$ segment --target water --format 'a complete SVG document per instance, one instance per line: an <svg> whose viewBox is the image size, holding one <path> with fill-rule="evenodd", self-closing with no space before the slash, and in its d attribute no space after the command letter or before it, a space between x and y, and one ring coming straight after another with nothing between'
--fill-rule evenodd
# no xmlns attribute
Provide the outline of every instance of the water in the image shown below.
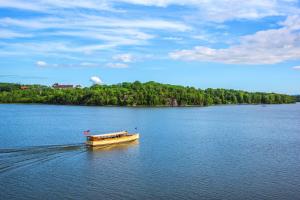
<svg viewBox="0 0 300 200"><path fill-rule="evenodd" d="M300 199L300 104L286 105L269 105L265 107L260 105L222 106L199 108L133 108L33 105L8 105L2 104L0 110L0 199L160 199L281 199ZM102 132L126 129L133 132L136 126L141 136L139 142L131 143L93 150L89 150L83 145L84 139L82 132L87 129Z"/></svg>

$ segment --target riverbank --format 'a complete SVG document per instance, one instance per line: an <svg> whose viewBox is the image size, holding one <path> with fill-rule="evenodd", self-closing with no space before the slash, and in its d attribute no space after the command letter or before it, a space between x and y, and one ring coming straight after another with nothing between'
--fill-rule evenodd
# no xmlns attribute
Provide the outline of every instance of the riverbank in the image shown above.
<svg viewBox="0 0 300 200"><path fill-rule="evenodd" d="M55 104L37 103L0 103L0 105L39 105L58 106L65 106L84 107L96 107L115 108L201 108L214 107L233 106L260 106L265 107L263 106L282 105L286 104L282 104L214 104L205 106L193 105L178 106L174 107L175 106L159 105L151 106L143 105L139 105L135 106L127 105L122 106L116 105L85 105L75 104L77 105L71 104ZM295 102L293 103L285 103L287 104L286 105L292 104L300 104L300 102Z"/></svg>

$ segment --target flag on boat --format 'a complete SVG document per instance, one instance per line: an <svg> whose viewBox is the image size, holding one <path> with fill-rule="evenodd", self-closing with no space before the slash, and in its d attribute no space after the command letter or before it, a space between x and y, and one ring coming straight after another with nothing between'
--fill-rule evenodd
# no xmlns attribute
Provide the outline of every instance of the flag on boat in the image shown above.
<svg viewBox="0 0 300 200"><path fill-rule="evenodd" d="M83 135L88 135L90 132L90 130L87 130L83 132L85 134Z"/></svg>

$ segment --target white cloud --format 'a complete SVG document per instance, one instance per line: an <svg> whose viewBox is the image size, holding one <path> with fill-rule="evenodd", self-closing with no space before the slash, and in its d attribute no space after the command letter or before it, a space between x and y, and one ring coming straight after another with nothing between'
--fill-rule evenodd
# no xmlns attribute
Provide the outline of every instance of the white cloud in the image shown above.
<svg viewBox="0 0 300 200"><path fill-rule="evenodd" d="M147 6L151 6L166 7L170 5L175 5L186 6L194 8L198 8L199 11L198 16L210 21L223 22L227 20L238 19L256 19L265 17L270 16L282 16L290 15L299 11L299 10L294 7L297 5L297 0L253 0L249 1L237 0L117 0L120 1L135 4Z"/></svg>
<svg viewBox="0 0 300 200"><path fill-rule="evenodd" d="M120 54L113 56L113 59L117 61L120 61L125 63L129 63L134 61L134 58L132 54L127 53L125 54Z"/></svg>
<svg viewBox="0 0 300 200"><path fill-rule="evenodd" d="M159 38L170 41L177 41L176 45L181 42L186 45L197 42L201 43L206 42L217 44L223 38L220 34L203 31L197 22L204 23L211 21L219 23L209 23L215 26L224 26L224 22L229 20L252 19L257 19L270 16L290 16L280 24L282 28L262 31L240 38L240 44L231 45L227 48L214 48L206 46L197 46L193 49L179 50L169 54L171 58L183 60L207 61L228 63L261 64L270 64L299 58L299 44L300 16L291 14L299 12L296 0L253 0L249 1L235 0L112 0L79 0L75 1L63 0L0 0L0 8L12 8L29 11L40 12L39 14L23 18L8 14L0 19L0 30L0 38L10 39L15 38L31 38L27 40L6 40L1 43L0 56L7 55L53 55L75 57L80 57L82 62L84 56L100 55L100 51L113 51L119 47L123 48L133 46L143 50L147 54L155 48L170 48L157 43L154 39ZM112 63L108 63L107 67L120 68L126 68L130 62L139 60L138 52L134 52L135 58L130 54L122 54L114 56ZM146 15L139 14L147 11L142 7L124 6L127 10L117 10L124 5L119 2L137 5L161 7L155 8L155 12L150 12ZM173 9L165 9L171 5L183 6L182 12L176 15ZM148 50L142 46L152 45ZM76 66L85 66L77 62ZM180 35L176 32L186 32ZM126 49L126 53L133 49ZM164 49L161 50L163 56ZM110 53L107 57L111 57Z"/></svg>
<svg viewBox="0 0 300 200"><path fill-rule="evenodd" d="M37 61L36 64L36 66L40 67L55 68L78 68L95 67L100 67L100 64L95 63L91 62L72 63L48 63L44 61Z"/></svg>
<svg viewBox="0 0 300 200"><path fill-rule="evenodd" d="M76 53L82 55L82 53L86 54L87 55L92 53L93 52L101 50L105 50L113 48L122 44L118 43L114 43L94 44L90 45L80 44L74 44L70 42L52 42L44 41L46 42L41 42L37 43L33 42L12 43L3 43L1 48L5 48L6 56L9 52L13 53L10 55L16 55L20 53L22 53L24 56L26 52L27 54L46 55L56 55L60 57L71 58L73 57L65 54L63 56L63 53ZM0 50L0 54L1 56L1 52Z"/></svg>
<svg viewBox="0 0 300 200"><path fill-rule="evenodd" d="M96 76L92 76L91 78L90 76L90 81L94 83L92 84L97 84L98 85L103 84L103 81L99 78L101 77Z"/></svg>
<svg viewBox="0 0 300 200"><path fill-rule="evenodd" d="M300 24L300 18L296 18L299 20L293 20L293 23L290 23L291 19L289 18L281 24L288 24L290 25L277 29L271 29L263 31L259 31L254 34L241 37L240 39L240 43L224 48L219 49L202 46L197 46L189 50L178 50L170 53L169 56L175 60L198 61L208 61L225 63L236 64L271 64L283 62L289 60L293 60L300 59L300 26L298 28L298 23Z"/></svg>
<svg viewBox="0 0 300 200"><path fill-rule="evenodd" d="M96 51L110 49L121 46L147 45L149 40L155 38L155 35L147 32L160 31L185 31L191 28L183 23L160 19L127 19L107 17L103 17L94 15L78 14L68 14L72 16L50 17L43 17L18 19L6 17L4 18L0 18L0 26L12 29L18 29L24 31L20 33L17 33L7 29L6 32L0 31L0 38L17 37L30 37L33 39L20 43L6 43L4 47L8 51L10 50L14 52L21 50L13 47L18 46L23 46L22 51L30 49L34 51L33 53L41 52L78 52L90 54ZM42 37L48 37L53 36L56 38L50 42L38 40ZM78 38L93 41L88 43L78 43ZM27 51L31 54L32 52Z"/></svg>
<svg viewBox="0 0 300 200"><path fill-rule="evenodd" d="M175 41L181 41L184 39L180 37L163 37L164 40Z"/></svg>
<svg viewBox="0 0 300 200"><path fill-rule="evenodd" d="M9 8L13 8L27 10L38 11L42 10L42 6L41 8L40 5L35 4L34 2L15 0L0 0L0 7Z"/></svg>
<svg viewBox="0 0 300 200"><path fill-rule="evenodd" d="M218 33L210 33L202 31L202 32L199 33L192 36L192 38L200 41L206 41L204 42L214 43L218 41L218 37L219 38L223 41L224 41L224 34L227 32L222 32L222 34Z"/></svg>
<svg viewBox="0 0 300 200"><path fill-rule="evenodd" d="M47 12L54 11L58 9L84 9L99 10L103 10L116 11L109 4L106 0L78 0L74 1L66 0L25 0L27 1L19 0L0 0L0 7L11 8L34 11L43 12Z"/></svg>
<svg viewBox="0 0 300 200"><path fill-rule="evenodd" d="M294 66L293 69L296 70L300 70L300 66Z"/></svg>
<svg viewBox="0 0 300 200"><path fill-rule="evenodd" d="M125 3L138 5L149 6L166 7L172 5L176 5L193 8L197 8L198 12L196 14L201 19L205 18L207 20L221 22L234 19L256 19L271 16L283 16L295 14L300 10L296 8L298 1L296 0L253 0L249 1L237 0L76 0L78 1L63 0L0 0L0 7L12 8L49 13L57 13L72 10L91 10L120 12L124 11L114 8L114 5L120 3L120 2Z"/></svg>
<svg viewBox="0 0 300 200"><path fill-rule="evenodd" d="M0 38L6 39L17 38L22 38L29 37L33 36L31 34L21 33L13 31L2 29L0 29Z"/></svg>
<svg viewBox="0 0 300 200"><path fill-rule="evenodd" d="M26 0L28 1L20 0L0 0L0 7L5 7L49 13L57 13L76 9L89 10L99 10L123 12L113 7L120 2L125 3L139 5L149 6L166 7L172 5L176 5L193 8L197 8L198 12L196 14L201 19L205 18L207 20L221 22L234 19L256 19L271 16L285 16L294 14L300 11L296 8L298 1L296 0L253 0L249 1L237 0L79 0L75 1L65 0Z"/></svg>
<svg viewBox="0 0 300 200"><path fill-rule="evenodd" d="M125 29L122 31L122 35L120 35L120 32L114 29L107 29L103 28L99 29L90 29L88 28L83 31L82 30L78 30L74 31L75 30L65 31L58 31L50 33L46 33L45 35L50 36L68 36L81 38L85 38L94 39L100 41L106 41L124 44L128 44L137 43L140 41L144 40L148 40L154 38L154 36L153 35L134 30L129 29Z"/></svg>
<svg viewBox="0 0 300 200"><path fill-rule="evenodd" d="M44 61L37 61L36 64L38 67L46 67L47 65L48 64Z"/></svg>
<svg viewBox="0 0 300 200"><path fill-rule="evenodd" d="M27 28L36 29L57 28L61 28L65 29L68 28L72 30L76 29L80 29L93 28L96 30L96 28L125 28L134 30L140 28L156 30L165 30L186 31L192 28L181 22L159 19L126 19L110 17L106 17L94 15L80 14L75 14L77 15L72 15L67 18L63 17L45 17L30 19L17 19L6 17L0 19L0 23L3 25L16 26ZM139 36L143 38L143 35Z"/></svg>
<svg viewBox="0 0 300 200"><path fill-rule="evenodd" d="M80 63L80 66L87 67L94 67L98 66L98 64L89 62L84 62Z"/></svg>
<svg viewBox="0 0 300 200"><path fill-rule="evenodd" d="M128 68L129 67L128 64L124 63L110 63L106 64L107 67L112 68Z"/></svg>

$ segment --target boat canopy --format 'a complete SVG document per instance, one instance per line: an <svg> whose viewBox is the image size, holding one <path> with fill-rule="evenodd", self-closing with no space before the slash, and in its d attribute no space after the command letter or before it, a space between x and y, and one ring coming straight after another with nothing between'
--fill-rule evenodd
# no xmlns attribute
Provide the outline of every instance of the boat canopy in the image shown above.
<svg viewBox="0 0 300 200"><path fill-rule="evenodd" d="M129 133L126 131L121 131L117 132L104 134L92 135L86 137L93 138L108 138L120 136L126 135Z"/></svg>

